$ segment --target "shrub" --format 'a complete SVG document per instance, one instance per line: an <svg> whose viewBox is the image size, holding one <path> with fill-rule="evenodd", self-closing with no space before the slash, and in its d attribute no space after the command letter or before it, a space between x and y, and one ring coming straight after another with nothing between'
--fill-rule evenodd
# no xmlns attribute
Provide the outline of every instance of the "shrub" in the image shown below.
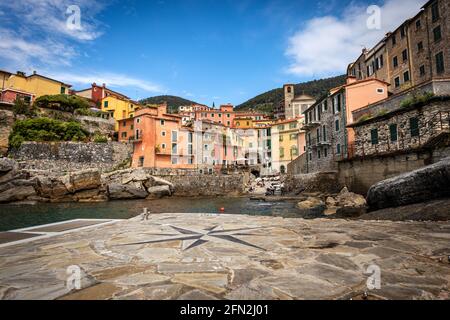
<svg viewBox="0 0 450 320"><path fill-rule="evenodd" d="M24 100L20 98L16 98L15 102L14 100L13 110L14 114L19 115L25 115L30 117L36 115L36 108L32 106L28 103L24 101Z"/></svg>
<svg viewBox="0 0 450 320"><path fill-rule="evenodd" d="M367 114L362 116L357 120L358 124L359 122L363 122L368 120L372 118L372 115L371 114Z"/></svg>
<svg viewBox="0 0 450 320"><path fill-rule="evenodd" d="M435 97L434 93L430 92L425 92L424 94L420 95L415 95L412 97L406 99L401 102L400 106L403 108L411 107L412 106L421 104L425 104L427 103Z"/></svg>
<svg viewBox="0 0 450 320"><path fill-rule="evenodd" d="M36 107L54 109L59 111L63 111L73 113L78 109L88 109L89 105L86 100L80 97L73 95L67 95L61 94L59 95L50 95L42 96L37 99L34 104Z"/></svg>
<svg viewBox="0 0 450 320"><path fill-rule="evenodd" d="M96 134L94 137L94 142L97 143L106 143L108 142L108 138L107 137L100 134Z"/></svg>
<svg viewBox="0 0 450 320"><path fill-rule="evenodd" d="M18 121L14 124L12 131L9 138L11 148L18 148L25 141L34 141L38 142L55 141L83 141L87 139L88 135L82 128L80 123L74 122L63 122L47 118L33 118L35 119L30 119Z"/></svg>

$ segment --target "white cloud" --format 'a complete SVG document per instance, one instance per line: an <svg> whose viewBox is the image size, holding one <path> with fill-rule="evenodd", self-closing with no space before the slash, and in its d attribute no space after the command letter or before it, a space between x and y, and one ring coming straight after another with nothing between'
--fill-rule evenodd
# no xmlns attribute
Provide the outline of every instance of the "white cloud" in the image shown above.
<svg viewBox="0 0 450 320"><path fill-rule="evenodd" d="M115 88L122 88L139 89L144 91L148 93L165 93L166 91L162 86L144 80L121 74L109 73L76 74L63 72L59 73L52 72L48 72L49 76L71 84L81 85L85 86L89 86L93 83L101 84L105 83L108 87Z"/></svg>
<svg viewBox="0 0 450 320"><path fill-rule="evenodd" d="M0 55L2 59L2 67L7 68L28 70L33 69L41 69L45 66L65 66L70 65L73 59L79 55L77 45L81 43L92 41L101 36L101 23L94 18L105 6L103 0L98 1L92 0L14 0L14 1L0 1L0 12L9 13L2 15L2 23L0 29ZM66 21L69 16L66 12L68 7L74 4L79 5L81 12L81 30L71 30L66 26Z"/></svg>
<svg viewBox="0 0 450 320"><path fill-rule="evenodd" d="M366 23L368 18L367 7L354 5L349 6L343 13L342 17L338 17L329 15L312 19L306 22L304 27L291 37L285 53L292 61L286 72L292 74L302 76L325 76L345 72L347 66L359 56L363 47L370 48L383 38L386 33L395 29L404 21L417 13L426 0L386 0L381 7L381 30L369 30Z"/></svg>

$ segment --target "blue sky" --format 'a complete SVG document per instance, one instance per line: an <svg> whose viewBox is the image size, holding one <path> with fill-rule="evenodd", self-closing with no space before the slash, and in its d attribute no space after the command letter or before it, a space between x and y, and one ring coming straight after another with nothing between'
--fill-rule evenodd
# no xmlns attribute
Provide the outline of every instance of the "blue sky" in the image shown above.
<svg viewBox="0 0 450 320"><path fill-rule="evenodd" d="M294 1L272 0L154 0L149 1L133 0L118 1L80 0L18 0L0 2L0 69L34 71L49 75L73 84L76 89L87 88L91 82L103 83L136 99L163 94L178 95L207 105L226 103L239 104L256 95L290 82L301 82L344 73L347 64L359 54L363 46L372 46L386 32L396 27L403 20L415 14L426 0L380 0L367 2L363 0ZM368 5L377 4L381 9L381 30L369 30L366 25ZM78 5L81 10L81 30L69 30L66 25L68 5Z"/></svg>

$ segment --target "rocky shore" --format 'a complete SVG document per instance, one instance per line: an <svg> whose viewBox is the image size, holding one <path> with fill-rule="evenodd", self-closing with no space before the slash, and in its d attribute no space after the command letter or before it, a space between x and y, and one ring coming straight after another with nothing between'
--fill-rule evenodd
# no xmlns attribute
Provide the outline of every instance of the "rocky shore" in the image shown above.
<svg viewBox="0 0 450 320"><path fill-rule="evenodd" d="M97 169L82 170L63 175L55 172L19 169L17 162L3 157L0 161L0 203L32 204L42 202L58 203L63 202L99 202L111 200L142 199L153 199L172 195L174 191L174 184L154 176L144 169L132 170L132 169L116 171L111 173L103 174Z"/></svg>

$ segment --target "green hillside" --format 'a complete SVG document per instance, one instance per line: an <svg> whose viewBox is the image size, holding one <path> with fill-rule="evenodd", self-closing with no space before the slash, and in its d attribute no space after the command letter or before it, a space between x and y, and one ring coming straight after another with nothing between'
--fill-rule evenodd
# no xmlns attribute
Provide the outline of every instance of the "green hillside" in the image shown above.
<svg viewBox="0 0 450 320"><path fill-rule="evenodd" d="M183 106L195 104L197 103L177 96L164 95L162 96L158 96L146 98L139 101L142 104L161 104L167 101L169 112L173 113L177 112L179 106Z"/></svg>
<svg viewBox="0 0 450 320"><path fill-rule="evenodd" d="M273 106L279 104L284 98L283 88L278 88L259 95L236 107L236 110L253 110L265 112L273 112ZM312 81L295 85L295 91L296 95L304 93L312 96L317 99L324 95L329 90L345 83L345 75L324 79Z"/></svg>

